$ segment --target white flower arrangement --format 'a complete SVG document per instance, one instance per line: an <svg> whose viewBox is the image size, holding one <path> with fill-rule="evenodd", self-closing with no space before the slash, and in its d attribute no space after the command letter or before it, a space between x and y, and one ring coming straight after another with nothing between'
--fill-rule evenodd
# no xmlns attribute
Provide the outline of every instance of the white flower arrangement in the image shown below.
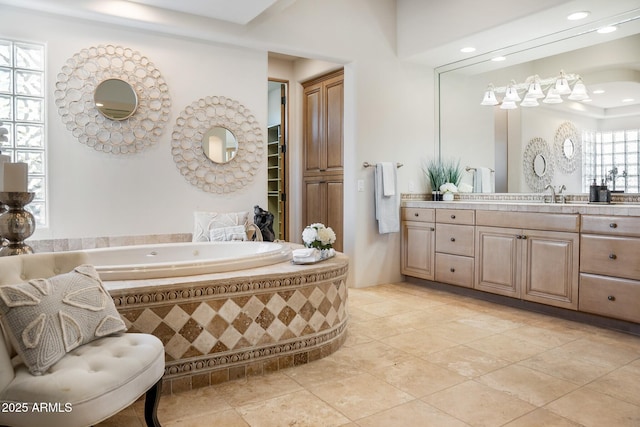
<svg viewBox="0 0 640 427"><path fill-rule="evenodd" d="M325 225L320 223L314 223L305 228L302 233L302 238L305 246L309 248L326 249L331 249L333 244L336 240L335 232L329 227L325 227Z"/></svg>
<svg viewBox="0 0 640 427"><path fill-rule="evenodd" d="M457 193L458 191L458 189L456 185L452 183L448 182L449 183L442 184L440 187L440 191L443 193Z"/></svg>

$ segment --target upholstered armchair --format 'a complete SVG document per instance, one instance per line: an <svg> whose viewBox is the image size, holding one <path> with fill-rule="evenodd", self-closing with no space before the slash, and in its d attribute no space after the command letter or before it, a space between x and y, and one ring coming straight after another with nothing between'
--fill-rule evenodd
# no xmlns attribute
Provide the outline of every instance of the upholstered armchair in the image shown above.
<svg viewBox="0 0 640 427"><path fill-rule="evenodd" d="M145 393L145 420L148 426L160 426L156 415L164 369L164 349L160 340L151 334L124 333L124 324L92 266L86 265L86 256L81 252L63 252L6 257L0 258L0 317L2 328L0 336L0 426L31 427L35 426L60 427L89 426L99 423L129 406Z"/></svg>

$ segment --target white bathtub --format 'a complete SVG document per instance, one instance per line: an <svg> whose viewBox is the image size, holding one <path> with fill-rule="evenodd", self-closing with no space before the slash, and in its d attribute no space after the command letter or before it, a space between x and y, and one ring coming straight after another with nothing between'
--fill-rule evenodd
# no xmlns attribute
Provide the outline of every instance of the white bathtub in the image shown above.
<svg viewBox="0 0 640 427"><path fill-rule="evenodd" d="M290 260L292 256L290 247L285 244L269 242L189 242L102 248L85 250L90 263L95 266L102 280L129 280L174 277L233 271L270 265Z"/></svg>

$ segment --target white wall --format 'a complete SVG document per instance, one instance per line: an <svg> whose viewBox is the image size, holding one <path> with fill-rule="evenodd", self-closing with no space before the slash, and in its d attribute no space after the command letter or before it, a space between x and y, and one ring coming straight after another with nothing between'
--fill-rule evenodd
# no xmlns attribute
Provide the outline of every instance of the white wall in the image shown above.
<svg viewBox="0 0 640 427"><path fill-rule="evenodd" d="M350 258L350 286L363 286L399 281L400 234L378 235L373 209L373 170L361 168L363 161L398 161L406 165L398 171L399 191L407 193L409 183L421 185L420 158L434 153L434 136L433 70L399 61L395 52L395 0L337 0L298 0L290 6L261 20L242 31L223 25L207 25L202 21L176 14L180 21L171 25L170 32L190 35L182 38L157 33L159 26L120 18L110 20L124 26L106 25L6 8L0 16L0 30L5 37L48 42L48 110L50 228L36 231L36 239L160 233L190 232L192 225L191 212L196 209L225 210L251 209L252 205L266 203L266 165L256 176L253 184L239 192L224 196L205 193L187 183L179 173L170 155L170 136L175 119L181 110L195 100L208 95L223 95L237 100L251 110L263 126L266 138L267 104L267 78L279 76L268 74L267 50L307 57L320 62L294 64L291 80L299 83L302 78L327 69L325 64L345 64L345 251ZM78 143L61 124L51 96L56 75L66 59L82 48L109 43L130 47L149 57L162 73L170 89L173 104L170 122L156 146L134 156L118 157L105 155ZM290 181L294 195L300 193L300 151L293 150ZM301 232L299 198L291 198L291 237ZM296 139L301 135L300 111L291 111L290 136ZM289 96L301 99L299 88L292 83ZM365 191L358 194L356 185L359 179L365 180ZM210 41L194 41L202 31ZM125 26L155 29L151 31L136 30ZM78 9L93 4L77 2ZM325 65L312 72L313 67L324 61ZM234 44L215 44L216 39Z"/></svg>

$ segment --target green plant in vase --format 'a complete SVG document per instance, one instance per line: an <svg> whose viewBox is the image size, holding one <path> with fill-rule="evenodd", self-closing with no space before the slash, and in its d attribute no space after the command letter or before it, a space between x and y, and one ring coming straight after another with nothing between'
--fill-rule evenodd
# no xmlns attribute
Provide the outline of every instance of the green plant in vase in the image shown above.
<svg viewBox="0 0 640 427"><path fill-rule="evenodd" d="M429 182L433 196L433 200L440 200L440 194L439 190L440 186L446 182L446 176L445 169L442 164L440 160L435 160L433 159L428 161L424 164L423 169L425 176Z"/></svg>
<svg viewBox="0 0 640 427"><path fill-rule="evenodd" d="M462 170L460 167L460 160L448 159L442 163L443 170L445 181L445 183L452 183L457 187L460 183L462 176Z"/></svg>

